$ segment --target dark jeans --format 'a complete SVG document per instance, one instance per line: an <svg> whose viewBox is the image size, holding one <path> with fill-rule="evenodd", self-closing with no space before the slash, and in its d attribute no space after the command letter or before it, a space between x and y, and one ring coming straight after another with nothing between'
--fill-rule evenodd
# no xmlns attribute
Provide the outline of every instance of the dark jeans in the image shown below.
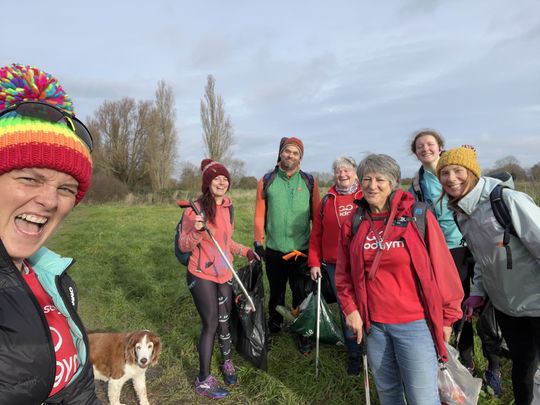
<svg viewBox="0 0 540 405"><path fill-rule="evenodd" d="M351 357L360 357L360 345L357 344L356 339L356 335L346 325L345 318L341 309L341 305L339 302L339 298L337 294L335 282L335 276L336 264L327 263L326 265L321 268L326 270L331 286L336 297L339 308L339 311L342 329L344 337L344 343L347 349L348 355Z"/></svg>
<svg viewBox="0 0 540 405"><path fill-rule="evenodd" d="M458 271L464 292L464 300L470 296L470 286L474 271L474 262L470 251L465 247L458 247L449 250L452 256L455 264ZM489 370L499 370L499 355L501 344L501 340L498 336L491 334L488 328L482 328L477 326L477 332L482 344L482 352L488 363ZM468 367L473 366L474 333L472 323L466 321L463 325L458 347L462 363ZM457 333L457 322L454 326L454 332ZM486 323L479 321L479 325L483 325Z"/></svg>
<svg viewBox="0 0 540 405"><path fill-rule="evenodd" d="M513 391L516 405L530 405L533 399L534 375L537 369L538 357L538 353L540 353L540 317L515 317L507 315L496 309L495 314L505 340L508 346L511 359L512 359L512 379Z"/></svg>
<svg viewBox="0 0 540 405"><path fill-rule="evenodd" d="M277 251L267 248L265 256L266 266L266 273L270 289L268 310L269 312L269 328L276 328L280 326L283 321L283 317L276 311L276 306L281 305L285 305L285 300L286 286L288 282L292 292L292 306L295 307L299 306L303 299L303 294L299 286L300 277L305 277L300 274L300 267L307 262L307 257L299 257L296 259L284 260L283 257L286 253ZM307 254L307 250L302 252Z"/></svg>

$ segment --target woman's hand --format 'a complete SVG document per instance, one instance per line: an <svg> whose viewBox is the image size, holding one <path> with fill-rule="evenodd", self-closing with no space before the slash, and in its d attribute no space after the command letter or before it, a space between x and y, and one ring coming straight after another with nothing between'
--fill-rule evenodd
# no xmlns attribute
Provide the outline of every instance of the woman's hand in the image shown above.
<svg viewBox="0 0 540 405"><path fill-rule="evenodd" d="M260 256L257 253L250 249L247 250L246 256L249 261L250 262L255 261L253 260L260 261L261 260Z"/></svg>
<svg viewBox="0 0 540 405"><path fill-rule="evenodd" d="M362 340L363 336L363 322L359 313L358 310L353 311L353 312L346 316L346 324L349 329L353 331L356 336L356 340L358 344L360 344Z"/></svg>
<svg viewBox="0 0 540 405"><path fill-rule="evenodd" d="M322 277L321 270L321 268L319 267L311 267L310 272L312 280L316 281L317 279Z"/></svg>
<svg viewBox="0 0 540 405"><path fill-rule="evenodd" d="M452 327L450 326L443 326L443 337L444 341L448 343L450 339L452 332Z"/></svg>
<svg viewBox="0 0 540 405"><path fill-rule="evenodd" d="M206 226L205 221L203 215L196 215L195 218L195 222L194 227L197 231L201 231L205 229Z"/></svg>

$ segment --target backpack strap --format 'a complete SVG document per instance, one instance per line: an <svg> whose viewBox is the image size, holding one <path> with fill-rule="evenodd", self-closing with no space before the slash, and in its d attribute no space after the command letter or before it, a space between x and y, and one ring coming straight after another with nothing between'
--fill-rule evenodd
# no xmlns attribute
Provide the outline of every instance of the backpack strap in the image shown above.
<svg viewBox="0 0 540 405"><path fill-rule="evenodd" d="M352 221L351 230L351 240L357 232L361 223L364 218L364 209L365 208L360 205L359 205L356 210L353 217Z"/></svg>
<svg viewBox="0 0 540 405"><path fill-rule="evenodd" d="M321 201L320 208L320 214L321 218L322 218L325 207L331 195L332 194L328 193L324 195Z"/></svg>
<svg viewBox="0 0 540 405"><path fill-rule="evenodd" d="M300 175L306 184L307 187L310 193L310 197L312 195L314 187L314 176L309 173L299 170Z"/></svg>
<svg viewBox="0 0 540 405"><path fill-rule="evenodd" d="M271 171L266 173L263 177L263 197L266 201L267 197L267 191L269 187L273 182L277 174L278 170L278 166L276 164L276 167Z"/></svg>
<svg viewBox="0 0 540 405"><path fill-rule="evenodd" d="M493 213L498 223L502 226L504 230L502 243L506 251L507 259L507 269L512 269L512 255L511 248L509 244L510 238L510 234L517 236L517 234L513 225L510 212L503 198L503 190L509 187L499 184L490 192L490 202Z"/></svg>
<svg viewBox="0 0 540 405"><path fill-rule="evenodd" d="M313 197L314 181L315 181L313 175L312 175L301 170L299 170L300 175L304 181L308 189L309 193L310 219L314 219L312 217L313 208L312 210L313 201Z"/></svg>
<svg viewBox="0 0 540 405"><path fill-rule="evenodd" d="M413 204L412 208L413 220L423 240L425 240L426 228L426 210L429 209L429 204L421 201L418 201Z"/></svg>
<svg viewBox="0 0 540 405"><path fill-rule="evenodd" d="M424 201L424 196L421 188L420 183L423 177L423 167L421 167L417 173L415 175L412 181L412 187L416 195L417 202L418 201Z"/></svg>
<svg viewBox="0 0 540 405"><path fill-rule="evenodd" d="M234 222L234 206L231 204L229 207L230 223L232 226Z"/></svg>

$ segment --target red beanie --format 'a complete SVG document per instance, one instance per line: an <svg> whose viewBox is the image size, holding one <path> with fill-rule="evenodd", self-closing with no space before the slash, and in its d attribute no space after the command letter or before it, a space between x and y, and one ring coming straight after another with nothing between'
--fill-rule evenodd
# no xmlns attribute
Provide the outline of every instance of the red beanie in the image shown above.
<svg viewBox="0 0 540 405"><path fill-rule="evenodd" d="M211 159L203 159L201 163L200 167L202 174L202 192L205 193L209 188L210 184L215 177L222 175L226 177L229 183L229 190L231 181L230 179L230 175L228 171L222 163L216 162Z"/></svg>
<svg viewBox="0 0 540 405"><path fill-rule="evenodd" d="M280 156L282 152L288 145L292 145L298 148L300 152L300 159L302 159L304 152L304 147L303 142L298 138L294 137L291 137L287 138L282 138L280 142L280 147L279 151L278 162L280 161Z"/></svg>

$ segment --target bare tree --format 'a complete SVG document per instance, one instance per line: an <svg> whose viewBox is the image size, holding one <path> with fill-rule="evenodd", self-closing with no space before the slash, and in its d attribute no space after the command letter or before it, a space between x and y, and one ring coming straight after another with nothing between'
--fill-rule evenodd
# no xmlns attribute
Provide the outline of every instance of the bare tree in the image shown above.
<svg viewBox="0 0 540 405"><path fill-rule="evenodd" d="M203 130L203 140L208 157L216 161L223 161L228 158L230 153L229 149L233 143L233 128L229 117L225 116L223 100L221 96L215 94L215 80L212 75L208 75L204 98L201 101L201 107L200 111Z"/></svg>
<svg viewBox="0 0 540 405"><path fill-rule="evenodd" d="M538 163L537 163L533 166L532 166L530 170L531 176L534 181L540 181L540 162Z"/></svg>
<svg viewBox="0 0 540 405"><path fill-rule="evenodd" d="M516 181L523 181L527 179L527 175L525 170L520 164L519 160L514 156L510 155L495 161L495 169L490 172L494 172L503 170L509 172Z"/></svg>
<svg viewBox="0 0 540 405"><path fill-rule="evenodd" d="M157 89L155 93L155 105L148 130L150 135L147 143L145 161L151 187L154 192L164 189L169 186L176 159L176 144L177 134L175 126L174 96L171 87L167 85L164 81L159 81Z"/></svg>
<svg viewBox="0 0 540 405"><path fill-rule="evenodd" d="M95 135L100 142L100 164L105 172L114 176L132 188L145 179L147 169L144 164L145 152L153 107L150 101L141 101L137 103L132 98L124 98L115 102L105 101L94 114L94 118L89 121Z"/></svg>
<svg viewBox="0 0 540 405"><path fill-rule="evenodd" d="M200 189L201 183L201 172L197 166L190 162L184 162L182 165L180 179L179 184L179 188L183 190L194 191Z"/></svg>
<svg viewBox="0 0 540 405"><path fill-rule="evenodd" d="M231 186L236 187L238 186L241 180L245 175L245 164L242 160L233 158L228 158L230 159L225 159L224 163L228 170L231 177Z"/></svg>

